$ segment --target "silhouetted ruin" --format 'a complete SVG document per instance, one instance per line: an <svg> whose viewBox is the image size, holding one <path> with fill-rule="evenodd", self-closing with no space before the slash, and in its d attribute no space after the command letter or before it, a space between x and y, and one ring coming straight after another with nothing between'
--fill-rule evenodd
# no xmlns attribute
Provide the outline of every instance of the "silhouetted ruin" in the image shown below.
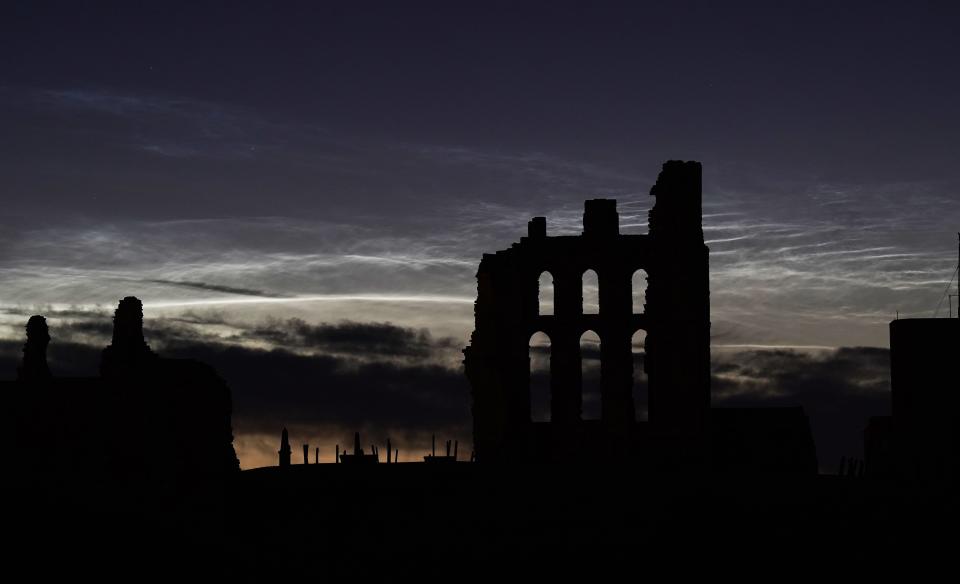
<svg viewBox="0 0 960 584"><path fill-rule="evenodd" d="M615 199L586 200L582 235L548 236L545 217L535 217L528 223L528 235L506 250L484 255L477 273L476 326L463 360L473 394L474 443L478 461L561 460L587 459L625 462L627 458L660 468L709 465L719 469L753 460L752 470L791 470L795 472L817 472L816 458L807 420L799 409L788 415L772 410L756 410L748 413L710 412L710 327L708 251L701 226L701 165L697 162L666 162L650 193L657 200L649 215L649 234L621 234ZM532 422L531 410L529 342L534 333L544 333L550 340L550 422ZM601 385L601 420L584 420L580 337L590 330L600 337ZM648 377L649 422L637 421L633 396L633 337L640 330L646 331L644 367ZM584 312L584 274L590 269L598 275L599 305L596 315ZM544 272L552 276L555 294L553 314L541 314L538 283ZM789 447L775 454L772 465L768 456L748 455L742 449L769 448L768 434L783 435ZM641 310L634 310L632 283L636 272L647 275L646 298Z"/></svg>
<svg viewBox="0 0 960 584"><path fill-rule="evenodd" d="M164 483L208 477L222 477L240 469L232 442L230 390L214 370L205 364L189 359L163 359L151 351L143 338L142 304L134 296L122 299L115 313L112 342L103 352L99 378L62 378L51 375L45 353L50 337L43 316L30 317L27 327L27 337L17 381L0 383L8 403L1 413L8 444L19 444L10 454L13 464L30 470L19 477L29 482L43 483L50 476L139 478Z"/></svg>

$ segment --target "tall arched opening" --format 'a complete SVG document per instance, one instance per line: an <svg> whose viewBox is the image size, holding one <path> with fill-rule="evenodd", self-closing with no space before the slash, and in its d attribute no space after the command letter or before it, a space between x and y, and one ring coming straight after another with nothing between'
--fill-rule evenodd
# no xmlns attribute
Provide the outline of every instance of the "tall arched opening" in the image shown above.
<svg viewBox="0 0 960 584"><path fill-rule="evenodd" d="M642 330L638 330L632 337L631 345L633 368L633 377L632 390L635 409L636 421L648 421L648 407L649 391L648 378L645 369L645 362L646 354L645 350L646 336L646 331Z"/></svg>
<svg viewBox="0 0 960 584"><path fill-rule="evenodd" d="M549 336L542 332L537 332L531 336L528 349L530 364L530 413L532 422L549 422L551 418L551 342Z"/></svg>
<svg viewBox="0 0 960 584"><path fill-rule="evenodd" d="M581 379L581 394L582 398L581 415L581 420L600 420L602 411L601 388L601 340L596 332L589 330L582 334L580 341Z"/></svg>
<svg viewBox="0 0 960 584"><path fill-rule="evenodd" d="M543 315L554 315L554 285L553 278L550 272L545 271L540 274L538 282L538 314Z"/></svg>
<svg viewBox="0 0 960 584"><path fill-rule="evenodd" d="M639 269L633 273L631 284L632 300L632 314L641 314L645 312L646 295L647 285L647 274L645 270Z"/></svg>
<svg viewBox="0 0 960 584"><path fill-rule="evenodd" d="M599 281L597 273L593 269L588 269L583 273L582 280L582 284L583 314L599 314Z"/></svg>

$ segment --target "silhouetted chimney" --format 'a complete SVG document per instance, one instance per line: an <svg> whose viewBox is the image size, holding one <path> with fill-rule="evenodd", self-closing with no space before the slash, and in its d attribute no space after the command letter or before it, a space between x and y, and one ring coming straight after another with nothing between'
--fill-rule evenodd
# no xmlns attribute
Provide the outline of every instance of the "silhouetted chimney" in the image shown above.
<svg viewBox="0 0 960 584"><path fill-rule="evenodd" d="M114 316L112 343L103 352L101 363L101 375L108 376L136 373L142 373L145 366L150 364L156 359L156 355L152 352L143 337L143 320L142 303L138 298L130 296L122 299L119 303Z"/></svg>
<svg viewBox="0 0 960 584"><path fill-rule="evenodd" d="M319 464L319 447L316 447L315 452L315 464Z"/></svg>
<svg viewBox="0 0 960 584"><path fill-rule="evenodd" d="M533 217L528 223L528 237L537 239L546 237L546 217Z"/></svg>
<svg viewBox="0 0 960 584"><path fill-rule="evenodd" d="M278 451L279 457L279 466L283 467L290 466L291 460L291 450L289 442L288 433L287 429L283 427L282 433L280 450Z"/></svg>
<svg viewBox="0 0 960 584"><path fill-rule="evenodd" d="M355 432L354 443L354 450L353 454L356 456L360 455L362 451L360 444L361 444L360 440L360 436L359 432Z"/></svg>
<svg viewBox="0 0 960 584"><path fill-rule="evenodd" d="M302 445L303 451L303 464L306 465L308 464L308 460L309 446L308 444L304 444Z"/></svg>
<svg viewBox="0 0 960 584"><path fill-rule="evenodd" d="M51 377L47 361L46 353L50 338L46 321L44 317L39 315L33 315L28 321L26 327L26 342L23 348L23 358L22 363L18 370L18 378L22 380L45 380Z"/></svg>
<svg viewBox="0 0 960 584"><path fill-rule="evenodd" d="M615 199L594 199L585 201L585 210L583 220L584 229L583 234L586 236L610 236L619 234L619 221Z"/></svg>

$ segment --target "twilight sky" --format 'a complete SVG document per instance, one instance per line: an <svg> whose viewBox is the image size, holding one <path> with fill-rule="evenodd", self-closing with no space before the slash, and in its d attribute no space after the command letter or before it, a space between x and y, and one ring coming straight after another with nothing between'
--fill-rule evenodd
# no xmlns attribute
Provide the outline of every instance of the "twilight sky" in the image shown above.
<svg viewBox="0 0 960 584"><path fill-rule="evenodd" d="M96 371L96 350L107 342L111 309L126 294L145 300L148 342L163 354L201 357L215 364L234 389L239 450L244 467L272 463L277 424L286 423L312 442L335 441L352 426L407 436L412 449L432 430L469 437L469 403L457 360L471 328L476 266L482 253L506 247L523 235L529 216L547 215L549 234L578 233L584 198L617 197L623 232L644 233L651 184L665 159L699 159L704 165L704 228L710 250L717 398L783 399L831 413L839 398L852 421L884 408L886 324L894 315L931 316L956 264L956 232L960 227L959 9L951 2L821 2L505 3L43 2L4 2L0 15L0 347L4 376L13 376L26 316L40 312L51 318L51 367L68 374ZM822 458L853 452L860 425L845 437L813 421ZM287 386L269 378L255 384L239 364L261 358L265 367L293 367ZM818 367L825 377L794 388L789 373Z"/></svg>

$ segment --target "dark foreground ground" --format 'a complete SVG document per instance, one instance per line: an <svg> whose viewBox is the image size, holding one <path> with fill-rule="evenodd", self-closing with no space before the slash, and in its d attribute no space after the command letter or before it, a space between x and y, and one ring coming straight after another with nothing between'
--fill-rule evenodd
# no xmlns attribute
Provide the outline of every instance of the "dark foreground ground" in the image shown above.
<svg viewBox="0 0 960 584"><path fill-rule="evenodd" d="M678 576L705 571L741 575L752 572L773 578L810 570L824 574L956 566L960 553L960 507L956 488L943 485L913 485L839 477L638 475L619 468L585 466L492 468L460 463L453 465L400 464L365 467L318 465L249 470L228 483L208 483L185 489L90 482L28 488L5 485L4 565L39 578L50 575L88 575L136 580L164 574L270 580L302 573L317 581L331 575L363 580L429 575L458 580L480 577L603 575L603 581L667 568Z"/></svg>

